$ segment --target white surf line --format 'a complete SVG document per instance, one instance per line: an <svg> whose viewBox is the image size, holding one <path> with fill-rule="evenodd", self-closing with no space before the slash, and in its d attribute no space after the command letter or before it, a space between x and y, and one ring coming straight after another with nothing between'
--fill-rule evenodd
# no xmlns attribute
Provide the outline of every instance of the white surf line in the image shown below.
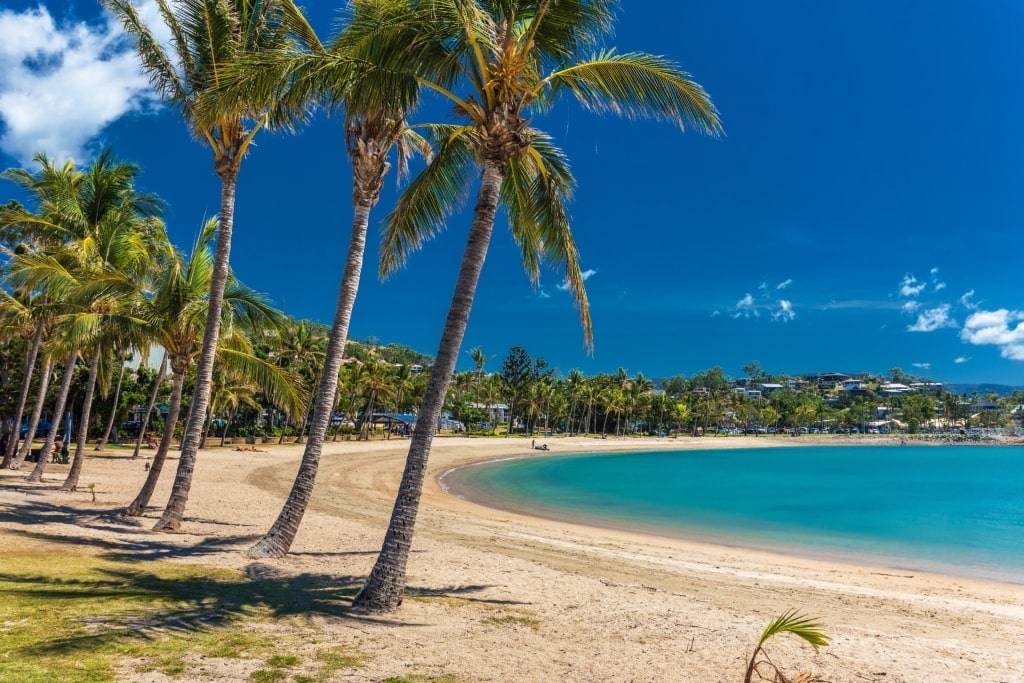
<svg viewBox="0 0 1024 683"><path fill-rule="evenodd" d="M851 585L806 578L718 567L706 564L614 550L599 547L516 532L500 532L504 536L575 550L653 564L671 566L701 572L722 574L775 583L814 587L819 589L870 597L890 598L934 606L938 605L953 610L970 608L1024 621L1024 605L994 604L964 599L925 595Z"/></svg>

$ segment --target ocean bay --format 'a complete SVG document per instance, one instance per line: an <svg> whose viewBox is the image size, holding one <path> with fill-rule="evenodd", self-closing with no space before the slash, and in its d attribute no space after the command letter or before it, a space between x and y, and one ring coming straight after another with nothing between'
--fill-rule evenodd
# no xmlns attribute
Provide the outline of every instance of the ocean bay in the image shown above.
<svg viewBox="0 0 1024 683"><path fill-rule="evenodd" d="M815 446L642 452L515 459L463 468L447 474L443 483L450 491L473 502L527 514L598 526L853 562L1024 584L1024 498L1020 495L1024 472L1020 448L989 446Z"/></svg>

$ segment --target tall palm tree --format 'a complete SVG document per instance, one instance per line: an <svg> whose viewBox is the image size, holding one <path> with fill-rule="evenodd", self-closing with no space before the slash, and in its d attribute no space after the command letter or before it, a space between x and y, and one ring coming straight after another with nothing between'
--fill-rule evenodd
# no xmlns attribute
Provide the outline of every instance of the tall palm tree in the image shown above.
<svg viewBox="0 0 1024 683"><path fill-rule="evenodd" d="M277 519L261 540L248 551L250 557L283 557L291 546L313 491L324 440L334 411L338 379L362 269L370 213L378 200L395 151L400 178L405 173L411 152L430 153L425 141L406 125L406 113L415 105L418 89L414 78L381 68L377 53L394 26L405 15L405 0L357 0L351 3L350 22L326 51L311 35L309 39L310 54L295 60L284 60L276 65L295 80L290 92L304 92L333 112L339 110L344 121L346 146L352 169L353 218L348 249L309 434L300 467L288 497ZM280 90L272 77L267 94ZM254 85L260 92L266 85Z"/></svg>
<svg viewBox="0 0 1024 683"><path fill-rule="evenodd" d="M467 351L473 361L476 377L476 389L479 394L479 392L484 373L484 368L487 362L495 357L493 356L487 356L484 352L482 347L478 345L472 348Z"/></svg>
<svg viewBox="0 0 1024 683"><path fill-rule="evenodd" d="M571 405L568 420L567 430L570 436L574 434L574 427L573 423L577 404L581 396L584 385L584 377L581 371L577 369L572 369L569 373L568 377L566 381L568 393L571 400Z"/></svg>
<svg viewBox="0 0 1024 683"><path fill-rule="evenodd" d="M185 377L200 350L200 344L207 321L208 294L214 269L211 246L217 229L217 220L207 221L201 230L190 257L186 258L168 244L160 257L162 265L160 279L155 282L151 293L132 289L132 281L122 282L123 292L134 295L139 317L146 321L150 337L163 348L172 372L172 390L165 429L142 489L125 511L127 516L139 516L145 511L161 473L179 415ZM226 317L221 336L231 335L236 329L236 320L244 319L257 329L278 324L282 318L281 314L270 306L265 297L230 278L225 290L222 314ZM236 339L231 347L218 349L218 361L232 368L242 364L257 377L272 395L280 397L291 406L301 402L288 375L274 364L256 359L248 345Z"/></svg>
<svg viewBox="0 0 1024 683"><path fill-rule="evenodd" d="M582 274L564 205L573 184L564 158L545 135L529 128L531 111L545 109L567 90L586 108L638 118L651 118L691 124L713 135L720 130L717 114L706 92L673 64L648 54L603 52L591 58L580 58L581 52L597 46L611 28L616 2L600 0L412 0L423 21L406 40L405 63L417 69L423 84L451 101L468 122L461 126L436 128L443 140L433 162L413 181L389 219L380 269L385 274L401 264L455 207L473 168L479 170L476 206L455 290L411 443L407 462L383 547L366 584L353 601L358 608L375 611L393 610L401 603L407 565L430 446L463 337L499 205L505 205L528 272L536 283L542 258L565 266L566 279L580 309L587 347L591 342L591 325ZM468 88L466 96L457 95L455 88Z"/></svg>
<svg viewBox="0 0 1024 683"><path fill-rule="evenodd" d="M153 30L144 23L130 0L101 0L119 18L128 34L133 38L144 69L155 89L179 112L193 136L206 141L213 151L214 169L221 181L220 222L209 296L208 316L197 371L195 388L171 496L156 529L170 531L179 529L183 518L208 405L225 288L228 281L230 247L233 228L235 192L240 165L258 131L269 123L274 102L252 98L223 107L211 102L222 68L251 56L288 49L294 34L312 34L311 28L290 0L156 0L162 20L171 34L172 57L155 38Z"/></svg>
<svg viewBox="0 0 1024 683"><path fill-rule="evenodd" d="M115 359L118 367L116 385L112 400L111 409L103 435L98 442L95 448L96 451L103 451L108 442L119 412L119 400L125 372L124 371L125 366L130 358L130 354L124 350L119 348L117 351Z"/></svg>

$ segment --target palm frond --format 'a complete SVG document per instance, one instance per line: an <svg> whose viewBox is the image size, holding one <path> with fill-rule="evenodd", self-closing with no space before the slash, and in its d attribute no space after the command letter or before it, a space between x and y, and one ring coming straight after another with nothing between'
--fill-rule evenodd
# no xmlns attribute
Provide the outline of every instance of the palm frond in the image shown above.
<svg viewBox="0 0 1024 683"><path fill-rule="evenodd" d="M439 145L435 155L427 166L407 187L400 197L395 208L386 219L383 230L379 272L382 279L403 266L409 255L420 248L425 241L431 238L441 229L446 218L460 207L466 199L471 171L476 168L474 139L476 135L474 128L436 125L428 127L431 136Z"/></svg>
<svg viewBox="0 0 1024 683"><path fill-rule="evenodd" d="M587 61L576 64L550 74L540 85L551 84L553 97L562 88L570 90L582 105L596 112L609 112L631 119L651 119L675 122L682 129L688 124L709 135L718 135L723 132L718 113L706 91L685 72L663 58L642 53L617 54L613 51L607 51Z"/></svg>
<svg viewBox="0 0 1024 683"><path fill-rule="evenodd" d="M816 650L820 647L829 645L828 640L823 630L825 626L814 619L798 613L796 609L790 609L769 623L762 634L758 642L758 647L763 646L766 641L775 636L784 633L789 633L799 637L809 644Z"/></svg>
<svg viewBox="0 0 1024 683"><path fill-rule="evenodd" d="M247 353L226 346L218 349L218 363L226 370L249 379L262 390L275 405L290 414L299 414L304 408L304 389L300 377L286 369Z"/></svg>

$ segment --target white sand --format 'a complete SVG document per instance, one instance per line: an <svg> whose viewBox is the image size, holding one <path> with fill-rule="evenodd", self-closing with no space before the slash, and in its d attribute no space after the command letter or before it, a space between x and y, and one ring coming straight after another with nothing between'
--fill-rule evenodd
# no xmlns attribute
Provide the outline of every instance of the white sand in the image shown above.
<svg viewBox="0 0 1024 683"><path fill-rule="evenodd" d="M318 627L337 643L351 645L367 655L366 666L339 674L335 681L378 681L397 675L452 676L459 681L740 681L753 644L768 620L791 607L824 621L832 644L817 653L793 637L782 637L772 647L772 659L790 673L811 669L829 681L1024 681L1024 585L1002 584L886 568L851 565L553 522L482 507L446 494L436 478L451 467L492 458L542 455L520 439L442 437L435 440L408 577L411 596L434 592L463 600L407 599L399 611L382 619L325 618ZM239 452L217 448L201 452L183 535L149 533L161 510L153 507L138 527L109 525L96 513L129 503L145 476L142 463L120 455L88 459L81 482L95 484L96 504L87 489L63 495L48 487L11 489L16 473L0 473L0 505L15 508L21 500L71 506L80 512L74 521L31 525L35 533L91 535L113 543L157 543L182 550L167 559L259 572L326 574L358 584L370 569L379 549L408 447L408 440L327 443L313 502L289 558L254 563L241 553L272 523L293 480L302 447L259 446L269 452ZM679 440L549 439L553 455L576 451L793 445L788 439L736 438ZM257 664L236 659L203 680L244 680ZM14 543L21 520L0 524L0 549ZM153 501L164 504L177 461L172 460ZM126 681L172 681L154 672L126 677ZM487 619L496 614L516 617L499 623ZM67 468L51 465L53 480Z"/></svg>

